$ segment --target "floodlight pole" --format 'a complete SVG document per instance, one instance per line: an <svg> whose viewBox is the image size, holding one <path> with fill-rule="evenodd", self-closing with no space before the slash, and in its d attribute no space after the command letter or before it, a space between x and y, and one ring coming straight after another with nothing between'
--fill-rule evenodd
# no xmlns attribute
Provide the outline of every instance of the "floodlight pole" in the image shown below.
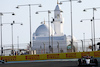
<svg viewBox="0 0 100 67"><path fill-rule="evenodd" d="M47 11L37 11L36 14L38 14L40 12L47 12L48 14L48 25L49 29L48 31L49 35L48 33L49 37L49 47L50 45L50 15L51 11L55 11L53 10L49 10ZM50 51L49 50L49 52L50 52Z"/></svg>
<svg viewBox="0 0 100 67"><path fill-rule="evenodd" d="M83 19L79 22L81 22L89 20L91 21L91 35L92 47L92 52L93 50L93 30L92 26L93 28L92 24L93 26L92 21L94 20L90 19Z"/></svg>
<svg viewBox="0 0 100 67"><path fill-rule="evenodd" d="M2 44L2 13L0 13L1 17L1 22L0 27L1 25L1 55L2 57L3 53L2 50L3 52L2 47L3 49Z"/></svg>
<svg viewBox="0 0 100 67"><path fill-rule="evenodd" d="M22 23L15 23L15 22L14 20L12 24L11 22L11 27L12 39L12 51L11 52L13 56L14 54L14 49L13 38L13 26L14 24L18 24L23 25Z"/></svg>
<svg viewBox="0 0 100 67"><path fill-rule="evenodd" d="M72 0L70 0L70 5L71 17L71 52L73 52L73 26L72 15Z"/></svg>
<svg viewBox="0 0 100 67"><path fill-rule="evenodd" d="M0 24L1 28L1 56L3 56L3 52L2 41L2 24L3 26L2 21L2 15L5 14L9 14L16 15L12 12L0 12L1 22Z"/></svg>
<svg viewBox="0 0 100 67"><path fill-rule="evenodd" d="M32 49L32 43L31 39L32 41L31 36L32 36L31 33L31 6L39 5L39 7L42 7L41 4L28 4L24 5L19 5L15 8L19 8L19 6L28 6L29 8L29 17L30 29L30 52Z"/></svg>
<svg viewBox="0 0 100 67"><path fill-rule="evenodd" d="M82 11L91 10L92 9L93 11L93 15L92 19L93 23L93 27L94 37L94 50L96 50L95 38L95 23L94 19L95 21L94 15L94 11L96 11L96 9L100 9L100 7L93 7L95 8L87 8Z"/></svg>
<svg viewBox="0 0 100 67"><path fill-rule="evenodd" d="M71 52L73 52L73 24L72 11L72 1L77 1L80 3L81 3L81 0L78 0L80 1L76 0L69 0L65 1L62 1L58 4L62 4L62 2L70 2L70 8L71 20Z"/></svg>

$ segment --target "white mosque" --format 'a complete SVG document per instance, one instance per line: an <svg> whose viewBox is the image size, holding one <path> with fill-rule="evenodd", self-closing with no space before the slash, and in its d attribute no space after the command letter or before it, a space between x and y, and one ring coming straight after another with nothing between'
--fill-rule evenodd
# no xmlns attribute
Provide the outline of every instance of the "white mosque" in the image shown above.
<svg viewBox="0 0 100 67"><path fill-rule="evenodd" d="M55 53L60 52L58 53L63 52L67 52L68 48L67 50L67 45L68 45L70 41L70 37L72 36L65 37L67 36L63 33L63 25L64 23L62 15L61 10L58 4L57 4L55 9L54 12L54 20L52 24L54 25L54 30L50 25L49 27L46 23L45 25L45 20L44 23L39 26L33 34L33 41L32 50L35 51L33 52L37 54L50 53ZM67 39L68 37L69 39ZM67 42L68 40L69 42Z"/></svg>

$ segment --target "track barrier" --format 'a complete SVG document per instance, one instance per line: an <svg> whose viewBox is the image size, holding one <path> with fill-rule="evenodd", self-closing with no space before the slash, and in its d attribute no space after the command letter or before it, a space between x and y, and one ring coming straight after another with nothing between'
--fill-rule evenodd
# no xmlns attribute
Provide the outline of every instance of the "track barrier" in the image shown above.
<svg viewBox="0 0 100 67"><path fill-rule="evenodd" d="M95 51L91 52L79 52L65 53L61 53L49 54L45 54L31 55L23 55L9 56L0 56L0 60L11 61L21 61L34 60L41 60L54 59L70 59L81 58L83 56L92 56L96 58L99 58L100 56L100 51Z"/></svg>

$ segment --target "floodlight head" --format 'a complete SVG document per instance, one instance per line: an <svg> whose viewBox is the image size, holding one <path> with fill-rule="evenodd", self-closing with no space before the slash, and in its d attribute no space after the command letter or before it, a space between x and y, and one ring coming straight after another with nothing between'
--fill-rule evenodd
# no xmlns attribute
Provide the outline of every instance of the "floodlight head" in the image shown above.
<svg viewBox="0 0 100 67"><path fill-rule="evenodd" d="M62 5L62 2L58 3L61 5Z"/></svg>
<svg viewBox="0 0 100 67"><path fill-rule="evenodd" d="M15 7L18 9L19 7L20 6Z"/></svg>
<svg viewBox="0 0 100 67"><path fill-rule="evenodd" d="M86 12L85 8L83 11Z"/></svg>
<svg viewBox="0 0 100 67"><path fill-rule="evenodd" d="M82 20L79 22L84 22Z"/></svg>
<svg viewBox="0 0 100 67"><path fill-rule="evenodd" d="M62 9L60 12L64 13L63 12Z"/></svg>
<svg viewBox="0 0 100 67"><path fill-rule="evenodd" d="M16 21L13 21L13 25L15 22Z"/></svg>
<svg viewBox="0 0 100 67"><path fill-rule="evenodd" d="M53 19L53 23L55 21L54 17Z"/></svg>
<svg viewBox="0 0 100 67"><path fill-rule="evenodd" d="M93 10L96 10L96 8L93 8Z"/></svg>
<svg viewBox="0 0 100 67"><path fill-rule="evenodd" d="M39 6L40 7L42 7L41 3Z"/></svg>
<svg viewBox="0 0 100 67"><path fill-rule="evenodd" d="M37 11L36 14L39 14Z"/></svg>
<svg viewBox="0 0 100 67"><path fill-rule="evenodd" d="M40 23L43 24L43 22Z"/></svg>
<svg viewBox="0 0 100 67"><path fill-rule="evenodd" d="M83 1L79 0L78 3L81 3Z"/></svg>
<svg viewBox="0 0 100 67"><path fill-rule="evenodd" d="M3 26L3 24L0 25Z"/></svg>
<svg viewBox="0 0 100 67"><path fill-rule="evenodd" d="M48 10L48 13L50 13L52 12Z"/></svg>
<svg viewBox="0 0 100 67"><path fill-rule="evenodd" d="M53 21L50 22L53 23Z"/></svg>
<svg viewBox="0 0 100 67"><path fill-rule="evenodd" d="M94 21L92 19L89 21Z"/></svg>
<svg viewBox="0 0 100 67"><path fill-rule="evenodd" d="M13 25L13 23L10 24Z"/></svg>
<svg viewBox="0 0 100 67"><path fill-rule="evenodd" d="M13 12L12 15L15 15Z"/></svg>
<svg viewBox="0 0 100 67"><path fill-rule="evenodd" d="M0 13L0 15L3 15L3 13Z"/></svg>
<svg viewBox="0 0 100 67"><path fill-rule="evenodd" d="M23 23L20 24L23 25Z"/></svg>

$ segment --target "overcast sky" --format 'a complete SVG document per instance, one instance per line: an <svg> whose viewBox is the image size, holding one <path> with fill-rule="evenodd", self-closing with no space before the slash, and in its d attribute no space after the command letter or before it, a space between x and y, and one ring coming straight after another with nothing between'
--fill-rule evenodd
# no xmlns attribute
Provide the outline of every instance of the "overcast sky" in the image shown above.
<svg viewBox="0 0 100 67"><path fill-rule="evenodd" d="M31 7L32 15L31 13L32 17L32 33L35 32L36 28L40 25L40 22L45 20L46 21L48 20L48 16L47 13L41 13L37 15L35 13L36 11L53 10L54 10L57 4L57 0L0 0L0 12L13 12L17 15L13 16L9 14L6 14L2 16L2 23L12 23L13 21L13 20L17 22L22 22L23 24L23 26L19 25L14 25L14 44L17 44L17 36L19 36L19 42L22 43L29 43L30 38L29 34L30 36L29 23L29 14L28 10L29 10L27 6L21 7L18 9L14 8L18 5L33 4L42 4L42 7L41 8L37 6L33 6ZM89 21L85 21L82 23L79 21L82 19L91 19L93 14L92 10L88 10L87 12L83 12L83 9L87 8L100 7L100 0L82 0L82 3L77 3L77 1L74 1L73 4L73 34L76 38L77 39L83 39L83 33L85 33L85 37L86 39L90 39L91 37L91 22ZM67 36L71 34L70 15L70 4L69 2L65 2L61 5L60 6L63 11L63 14L62 15L64 19L64 34L68 35ZM9 44L10 46L12 42L11 39L11 25L3 25L3 43L4 45ZM95 34L96 38L100 38L100 20L96 20L95 23L95 32L96 32ZM100 19L100 9L97 9L97 11L95 11L95 19ZM50 17L54 17L54 13L53 11L50 15ZM59 0L59 2L61 1L63 0ZM50 18L51 20L53 19L51 18Z"/></svg>

